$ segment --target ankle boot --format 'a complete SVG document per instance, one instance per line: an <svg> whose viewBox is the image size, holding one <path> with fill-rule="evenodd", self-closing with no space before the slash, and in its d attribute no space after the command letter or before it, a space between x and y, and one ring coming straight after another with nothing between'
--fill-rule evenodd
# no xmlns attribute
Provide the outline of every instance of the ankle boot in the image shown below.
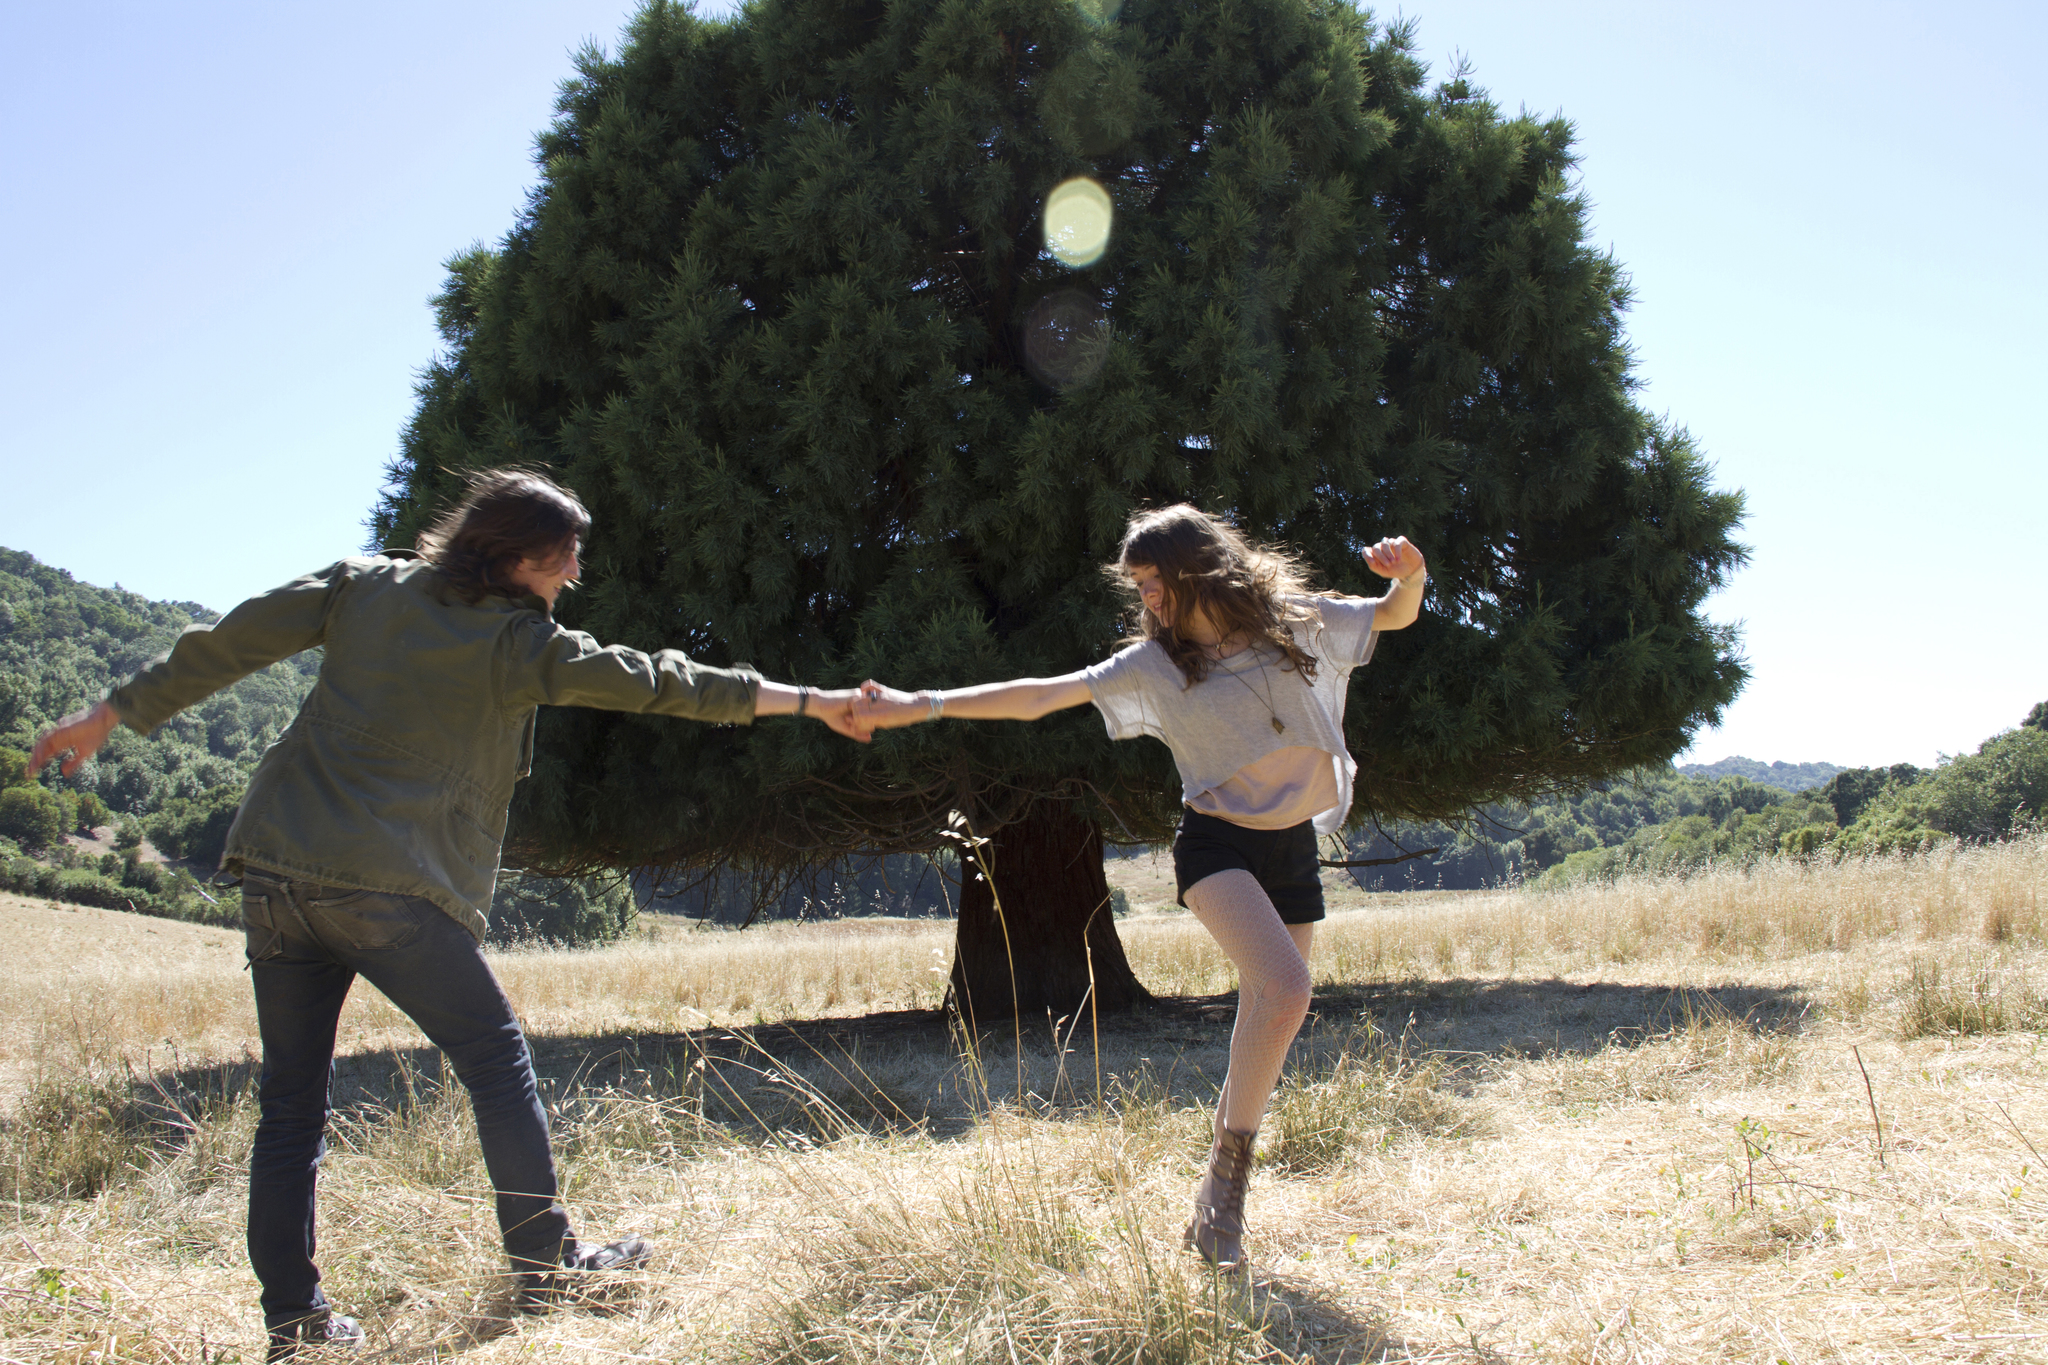
<svg viewBox="0 0 2048 1365"><path fill-rule="evenodd" d="M1244 1203L1256 1133L1219 1129L1207 1171L1196 1188L1194 1215L1184 1234L1184 1243L1220 1269L1234 1270L1243 1266Z"/></svg>

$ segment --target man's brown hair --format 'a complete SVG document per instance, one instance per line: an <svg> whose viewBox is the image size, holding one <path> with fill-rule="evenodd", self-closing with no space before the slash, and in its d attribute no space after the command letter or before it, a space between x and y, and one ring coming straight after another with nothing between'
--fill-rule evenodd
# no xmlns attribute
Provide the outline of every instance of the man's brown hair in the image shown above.
<svg viewBox="0 0 2048 1365"><path fill-rule="evenodd" d="M417 538L419 553L438 568L454 592L472 605L487 596L521 597L525 590L511 578L524 560L556 565L575 549L590 526L590 515L572 492L540 473L518 468L497 468L470 474L466 496Z"/></svg>

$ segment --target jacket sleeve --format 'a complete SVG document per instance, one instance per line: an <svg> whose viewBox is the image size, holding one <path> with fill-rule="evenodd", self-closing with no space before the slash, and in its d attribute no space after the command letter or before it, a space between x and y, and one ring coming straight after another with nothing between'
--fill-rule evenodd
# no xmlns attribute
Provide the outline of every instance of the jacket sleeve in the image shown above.
<svg viewBox="0 0 2048 1365"><path fill-rule="evenodd" d="M147 735L175 714L259 669L324 642L327 617L335 595L347 578L349 561L344 560L241 603L214 625L193 624L184 631L170 653L154 661L107 698L125 724Z"/></svg>
<svg viewBox="0 0 2048 1365"><path fill-rule="evenodd" d="M697 663L679 651L661 650L651 654L623 646L602 646L589 634L564 628L538 615L514 628L506 689L508 705L546 704L678 716L707 722L752 724L760 676L747 668L725 669Z"/></svg>

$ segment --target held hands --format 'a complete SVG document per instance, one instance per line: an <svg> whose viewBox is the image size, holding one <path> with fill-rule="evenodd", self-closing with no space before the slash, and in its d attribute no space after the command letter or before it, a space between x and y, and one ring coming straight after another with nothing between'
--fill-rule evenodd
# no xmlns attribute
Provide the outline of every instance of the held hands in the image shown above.
<svg viewBox="0 0 2048 1365"><path fill-rule="evenodd" d="M859 688L860 696L853 709L858 721L869 730L909 726L933 718L934 712L928 698L887 687L873 680L868 680Z"/></svg>
<svg viewBox="0 0 2048 1365"><path fill-rule="evenodd" d="M857 689L809 689L804 714L820 720L836 733L861 743L868 743L871 739L871 728L860 721L854 712L861 696Z"/></svg>
<svg viewBox="0 0 2048 1365"><path fill-rule="evenodd" d="M857 689L804 689L803 714L818 719L839 734L862 743L870 742L875 729L904 727L931 718L934 712L926 696L900 692L870 680ZM780 712L787 715L795 703L786 699L776 703Z"/></svg>
<svg viewBox="0 0 2048 1365"><path fill-rule="evenodd" d="M102 701L93 706L65 717L37 739L29 759L28 772L33 775L57 755L70 753L60 766L61 775L70 776L85 761L94 755L120 721L119 715L109 703Z"/></svg>
<svg viewBox="0 0 2048 1365"><path fill-rule="evenodd" d="M1405 579L1427 567L1420 551L1404 537L1397 536L1381 540L1364 551L1363 556L1369 567L1377 574L1390 579Z"/></svg>

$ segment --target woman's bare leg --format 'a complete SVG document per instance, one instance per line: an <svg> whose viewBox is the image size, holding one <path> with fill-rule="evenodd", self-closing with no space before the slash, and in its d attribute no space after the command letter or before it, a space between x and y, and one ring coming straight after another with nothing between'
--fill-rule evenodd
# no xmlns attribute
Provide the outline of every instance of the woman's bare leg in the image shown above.
<svg viewBox="0 0 2048 1365"><path fill-rule="evenodd" d="M1294 1037L1305 1015L1310 998L1310 977L1304 956L1314 927L1284 925L1264 891L1247 871L1232 870L1207 877L1186 891L1184 900L1237 968L1240 982L1240 1002L1232 1036L1229 1067L1218 1112L1217 1129L1248 1133L1258 1130Z"/></svg>

